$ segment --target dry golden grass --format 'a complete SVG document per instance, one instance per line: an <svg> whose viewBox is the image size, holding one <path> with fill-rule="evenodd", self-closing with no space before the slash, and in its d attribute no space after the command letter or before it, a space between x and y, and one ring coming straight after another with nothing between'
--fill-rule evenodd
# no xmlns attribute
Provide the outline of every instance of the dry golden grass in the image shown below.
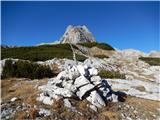
<svg viewBox="0 0 160 120"><path fill-rule="evenodd" d="M27 113L24 111L18 111L20 112L16 112L14 118L16 120L22 120L26 119Z"/></svg>
<svg viewBox="0 0 160 120"><path fill-rule="evenodd" d="M70 98L67 99L71 100L71 102L74 107L80 112L84 114L82 115L76 112L72 112L70 109L65 107L63 103L63 99L59 99L59 100L54 102L53 106L48 106L43 104L40 102L36 101L37 96L39 93L39 91L36 86L42 85L47 83L47 79L30 81L23 81L17 80L16 78L12 78L10 79L1 81L2 99L3 100L9 100L14 97L16 97L21 98L15 102L18 102L27 104L31 106L28 110L30 112L26 113L25 111L21 111L17 112L14 118L17 120L22 120L27 118L27 114L29 114L29 118L34 120L38 112L38 110L34 108L33 109L33 105L35 105L48 109L52 112L53 112L55 116L51 116L54 117L50 119L53 119L57 116L57 118L64 119L62 118L73 120L85 120L89 119L94 118L98 120L118 120L120 115L122 111L118 109L118 103L108 103L107 106L102 109L98 109L98 113L96 113L92 110L91 110L89 106L88 107L89 103L86 99L81 101ZM157 110L158 107L160 107L160 102L143 99L128 96L125 102L126 103L120 103L121 104L128 104L133 106L137 108L138 109L138 113L137 114L145 113L148 118L150 118L150 117L147 113L150 111L157 115L159 114ZM43 118L45 119L49 119L50 118Z"/></svg>
<svg viewBox="0 0 160 120"><path fill-rule="evenodd" d="M14 97L15 97L19 98L16 100L17 102L22 104L23 103L31 106L31 108L29 110L29 118L34 120L38 112L38 110L32 107L35 105L42 104L36 100L38 93L40 92L36 86L42 85L47 83L48 80L47 79L37 80L30 81L24 80L19 80L15 78L9 78L11 79L1 80L1 81L2 100L9 100ZM15 116L13 117L17 120L21 120L26 119L27 115L26 111L18 111L20 112L16 112Z"/></svg>
<svg viewBox="0 0 160 120"><path fill-rule="evenodd" d="M158 110L156 109L160 107L160 102L159 101L155 101L144 99L133 97L131 97L129 96L126 101L126 103L130 104L137 105L137 107L138 107L145 110L146 112L148 110L154 112Z"/></svg>
<svg viewBox="0 0 160 120"><path fill-rule="evenodd" d="M101 117L105 118L109 120L118 120L117 113L115 112L105 111L101 113L100 116L103 116Z"/></svg>
<svg viewBox="0 0 160 120"><path fill-rule="evenodd" d="M31 109L29 109L28 114L26 111L22 111L16 112L15 116L14 117L15 120L24 120L28 118L32 120L36 120L35 119L38 114L38 110L33 108Z"/></svg>
<svg viewBox="0 0 160 120"><path fill-rule="evenodd" d="M36 118L38 114L38 110L34 108L33 108L29 110L29 115L31 119L35 119Z"/></svg>
<svg viewBox="0 0 160 120"><path fill-rule="evenodd" d="M40 85L45 84L47 83L47 79L45 79L37 81L38 80L28 81L18 80L15 78L10 78L12 79L2 80L1 83L2 99L9 100L14 97L19 97L24 100L23 102L27 101L26 102L32 101L30 100L32 99L33 101L34 96L37 96L38 92L38 90L36 86L36 85Z"/></svg>
<svg viewBox="0 0 160 120"><path fill-rule="evenodd" d="M9 79L1 80L1 97L2 97L6 96L9 92L13 92L16 90L10 88L16 83L16 78L11 78Z"/></svg>
<svg viewBox="0 0 160 120"><path fill-rule="evenodd" d="M77 104L77 106L80 110L84 110L89 107L86 105L89 105L89 102L86 100L84 100L80 102Z"/></svg>

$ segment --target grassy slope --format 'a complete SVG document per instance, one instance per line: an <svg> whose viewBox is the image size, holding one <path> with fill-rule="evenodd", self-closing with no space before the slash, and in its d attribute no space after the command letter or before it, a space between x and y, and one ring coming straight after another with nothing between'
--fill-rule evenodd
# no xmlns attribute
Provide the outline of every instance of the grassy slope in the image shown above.
<svg viewBox="0 0 160 120"><path fill-rule="evenodd" d="M114 48L108 44L104 43L101 43L94 42L90 43L80 43L78 44L89 48L96 47L97 47L104 50L114 50Z"/></svg>
<svg viewBox="0 0 160 120"><path fill-rule="evenodd" d="M33 61L44 61L55 58L64 58L73 59L73 56L72 51L69 44L57 44L53 45L48 45L34 46L26 47L8 48L1 48L1 57L2 59L9 58L21 59ZM79 43L82 45L90 48L93 47L97 47L106 50L114 50L110 45L103 43L98 43L94 42L92 43ZM78 61L83 61L87 58L81 55L76 55ZM77 49L78 49L77 47L73 45L74 48Z"/></svg>
<svg viewBox="0 0 160 120"><path fill-rule="evenodd" d="M15 58L27 60L36 61L43 61L55 58L64 58L73 59L73 56L72 51L69 44L57 44L55 45L47 45L37 46L25 47L9 48L2 48L1 51L2 54L1 55L2 59L9 58ZM80 55L77 55L77 60L82 60L86 59L86 58ZM76 48L75 45L74 48Z"/></svg>
<svg viewBox="0 0 160 120"><path fill-rule="evenodd" d="M146 62L147 63L151 65L160 65L160 58L156 58L146 57L140 57L139 59Z"/></svg>

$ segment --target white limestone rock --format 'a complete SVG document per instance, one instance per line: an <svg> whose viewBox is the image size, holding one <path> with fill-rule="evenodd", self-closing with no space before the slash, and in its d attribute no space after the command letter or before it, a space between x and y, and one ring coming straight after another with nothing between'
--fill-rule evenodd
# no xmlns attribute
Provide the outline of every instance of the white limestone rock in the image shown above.
<svg viewBox="0 0 160 120"><path fill-rule="evenodd" d="M71 110L75 110L75 107L72 107L70 101L65 97L69 98L72 97L76 97L82 100L83 99L87 99L91 104L91 109L94 109L92 110L97 111L97 107L100 108L103 106L105 106L105 102L110 101L117 102L118 98L118 96L111 92L113 92L109 84L108 84L106 80L101 79L101 77L100 76L96 76L98 75L98 70L93 67L88 67L88 65L79 65L77 66L70 66L60 73L58 75L56 78L53 78L49 79L48 83L49 84L38 87L39 89L43 91L37 99L37 100L41 101L45 104L49 104L50 105L54 103L54 100L57 100L64 97L64 105L71 108Z"/></svg>
<svg viewBox="0 0 160 120"><path fill-rule="evenodd" d="M62 100L64 101L64 106L70 108L72 108L72 106L69 100L67 99Z"/></svg>
<svg viewBox="0 0 160 120"><path fill-rule="evenodd" d="M97 85L101 83L101 77L99 76L92 76L91 79L91 83L92 81L94 85Z"/></svg>
<svg viewBox="0 0 160 120"><path fill-rule="evenodd" d="M149 57L158 58L160 58L160 51L152 51L149 53Z"/></svg>
<svg viewBox="0 0 160 120"><path fill-rule="evenodd" d="M77 78L76 79L74 83L75 86L78 87L85 85L90 83L88 79L86 77L82 76L81 76Z"/></svg>
<svg viewBox="0 0 160 120"><path fill-rule="evenodd" d="M77 91L76 90L76 86L73 85L73 80L68 80L70 81L63 81L62 84L63 87L72 91L73 92Z"/></svg>
<svg viewBox="0 0 160 120"><path fill-rule="evenodd" d="M69 89L63 88L57 88L59 87L55 88L55 89L51 91L55 93L53 94L59 95L65 97L69 97L73 96L73 94Z"/></svg>
<svg viewBox="0 0 160 120"><path fill-rule="evenodd" d="M44 94L42 92L39 97L38 96L37 100L43 102L44 104L51 105L53 104L53 99L50 98L52 97L44 96Z"/></svg>
<svg viewBox="0 0 160 120"><path fill-rule="evenodd" d="M13 102L17 100L17 97L14 97L9 101Z"/></svg>
<svg viewBox="0 0 160 120"><path fill-rule="evenodd" d="M46 116L50 116L51 115L51 111L43 108L40 108L39 113L39 115L42 115L46 117Z"/></svg>
<svg viewBox="0 0 160 120"><path fill-rule="evenodd" d="M114 94L110 95L112 96L107 97L107 101L118 102L118 96Z"/></svg>
<svg viewBox="0 0 160 120"><path fill-rule="evenodd" d="M85 93L94 88L94 85L90 84L88 84L84 86L79 88L79 92L78 90L77 95L81 100L82 98L85 94Z"/></svg>
<svg viewBox="0 0 160 120"><path fill-rule="evenodd" d="M85 75L86 74L85 67L82 65L78 65L77 68L81 76Z"/></svg>
<svg viewBox="0 0 160 120"><path fill-rule="evenodd" d="M67 74L66 71L63 71L59 73L56 78L57 80L68 79L69 79Z"/></svg>
<svg viewBox="0 0 160 120"><path fill-rule="evenodd" d="M90 105L90 108L96 112L97 112L97 107L93 105Z"/></svg>
<svg viewBox="0 0 160 120"><path fill-rule="evenodd" d="M89 97L85 98L95 106L99 108L102 108L100 107L105 106L105 103L101 96L96 92L98 91L92 91Z"/></svg>
<svg viewBox="0 0 160 120"><path fill-rule="evenodd" d="M91 68L89 69L88 69L90 76L96 75L94 76L98 75L98 70L95 68Z"/></svg>

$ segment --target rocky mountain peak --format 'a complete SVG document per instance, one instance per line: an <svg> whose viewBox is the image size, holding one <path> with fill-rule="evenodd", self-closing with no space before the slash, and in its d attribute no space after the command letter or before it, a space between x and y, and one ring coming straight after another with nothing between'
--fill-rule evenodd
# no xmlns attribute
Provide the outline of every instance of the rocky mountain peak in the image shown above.
<svg viewBox="0 0 160 120"><path fill-rule="evenodd" d="M71 43L73 44L87 42L96 42L96 41L92 34L85 25L81 26L75 26L69 25L66 30L63 36L61 37L60 42L61 43Z"/></svg>

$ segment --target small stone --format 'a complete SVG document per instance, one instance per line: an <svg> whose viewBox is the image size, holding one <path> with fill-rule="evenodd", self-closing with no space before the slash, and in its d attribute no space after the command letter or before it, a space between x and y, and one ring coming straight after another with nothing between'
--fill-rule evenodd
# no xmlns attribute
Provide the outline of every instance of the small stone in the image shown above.
<svg viewBox="0 0 160 120"><path fill-rule="evenodd" d="M93 105L90 105L90 108L96 112L97 112L97 107Z"/></svg>
<svg viewBox="0 0 160 120"><path fill-rule="evenodd" d="M46 118L46 116L50 116L51 115L51 111L50 111L46 109L40 108L39 115L44 115Z"/></svg>
<svg viewBox="0 0 160 120"><path fill-rule="evenodd" d="M9 119L11 117L7 116L6 115L6 119Z"/></svg>
<svg viewBox="0 0 160 120"><path fill-rule="evenodd" d="M135 110L132 112L135 114L139 113Z"/></svg>
<svg viewBox="0 0 160 120"><path fill-rule="evenodd" d="M156 118L156 115L155 114L151 115L155 118Z"/></svg>
<svg viewBox="0 0 160 120"><path fill-rule="evenodd" d="M16 110L18 110L22 107L20 106L18 106L17 105Z"/></svg>
<svg viewBox="0 0 160 120"><path fill-rule="evenodd" d="M62 100L64 101L64 106L69 108L73 107L72 106L69 100L67 99Z"/></svg>
<svg viewBox="0 0 160 120"><path fill-rule="evenodd" d="M90 76L96 75L94 76L98 75L98 70L94 68L89 68L91 69L88 69Z"/></svg>
<svg viewBox="0 0 160 120"><path fill-rule="evenodd" d="M128 117L126 117L126 120L132 120L132 118Z"/></svg>
<svg viewBox="0 0 160 120"><path fill-rule="evenodd" d="M128 105L125 106L128 108L130 108L130 106Z"/></svg>
<svg viewBox="0 0 160 120"><path fill-rule="evenodd" d="M9 101L13 102L17 100L17 97L14 97Z"/></svg>
<svg viewBox="0 0 160 120"><path fill-rule="evenodd" d="M94 85L97 85L101 83L101 77L99 76L92 76L91 79L91 83L92 81Z"/></svg>

